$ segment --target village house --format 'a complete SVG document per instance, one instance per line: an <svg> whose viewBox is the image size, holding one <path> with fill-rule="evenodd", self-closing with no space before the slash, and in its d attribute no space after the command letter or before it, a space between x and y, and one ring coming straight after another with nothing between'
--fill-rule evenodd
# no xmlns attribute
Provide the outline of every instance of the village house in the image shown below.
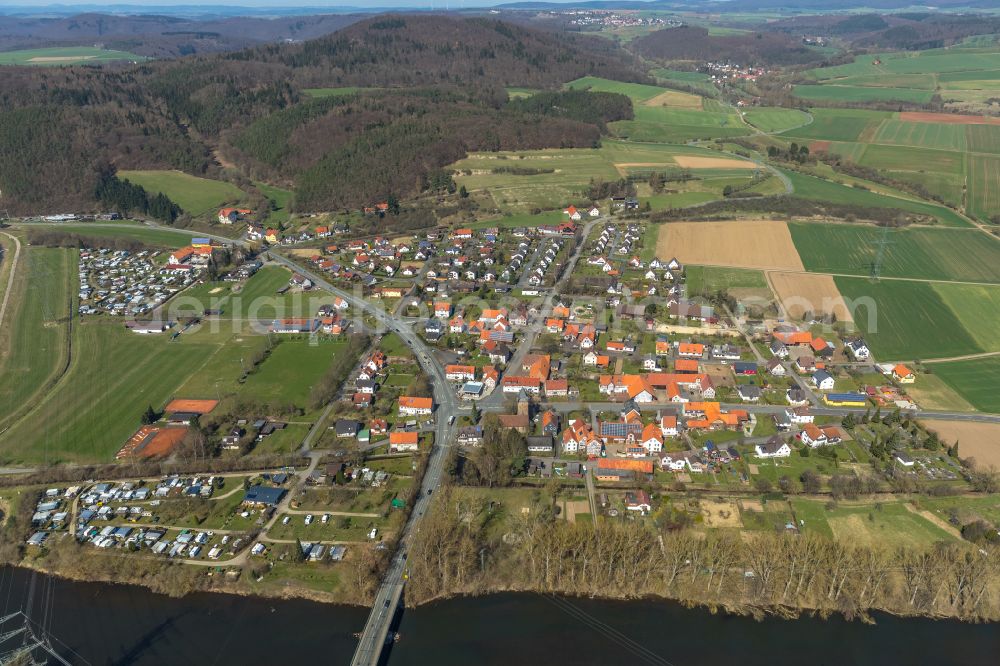
<svg viewBox="0 0 1000 666"><path fill-rule="evenodd" d="M892 371L892 378L902 384L911 384L915 382L915 375L909 368L902 364L896 364Z"/></svg>
<svg viewBox="0 0 1000 666"><path fill-rule="evenodd" d="M398 400L398 407L400 415L430 415L433 410L433 401L431 398L400 396Z"/></svg>
<svg viewBox="0 0 1000 666"><path fill-rule="evenodd" d="M782 458L790 456L792 451L790 446L779 436L773 436L764 443L755 445L755 455L759 458Z"/></svg>
<svg viewBox="0 0 1000 666"><path fill-rule="evenodd" d="M395 431L390 433L389 442L389 450L398 452L417 451L419 442L419 433L415 431Z"/></svg>

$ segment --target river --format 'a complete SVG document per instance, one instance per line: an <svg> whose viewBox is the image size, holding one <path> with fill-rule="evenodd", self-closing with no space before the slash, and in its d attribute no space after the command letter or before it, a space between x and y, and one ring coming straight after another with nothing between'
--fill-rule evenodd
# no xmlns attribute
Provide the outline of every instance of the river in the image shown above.
<svg viewBox="0 0 1000 666"><path fill-rule="evenodd" d="M717 614L664 602L642 601L620 602L557 598L528 594L504 594L443 601L405 612L400 625L401 640L393 646L388 665L548 664L765 665L921 664L974 666L1000 663L1000 630L994 625L974 625L955 622L878 616L875 626L840 619L757 620ZM32 598L32 618L47 625L60 654L75 664L233 664L314 662L328 664L349 664L355 641L352 635L364 625L366 610L291 600L274 600L202 593L175 600L137 587L69 582L34 574L20 569L0 569L0 601L6 613L23 607Z"/></svg>

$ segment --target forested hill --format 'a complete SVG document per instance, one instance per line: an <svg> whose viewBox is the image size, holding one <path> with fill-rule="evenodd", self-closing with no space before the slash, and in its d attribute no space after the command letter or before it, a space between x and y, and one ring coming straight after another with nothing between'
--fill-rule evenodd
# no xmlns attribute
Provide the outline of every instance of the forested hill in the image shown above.
<svg viewBox="0 0 1000 666"><path fill-rule="evenodd" d="M211 153L220 149L248 173L296 187L301 206L353 206L369 203L371 197L414 194L431 171L461 156L464 151L594 145L604 121L631 113L630 105L587 97L560 100L579 106L569 114L553 114L545 109L507 104L504 86L551 88L586 74L639 82L645 79L629 54L601 38L545 32L485 19L460 19L437 16L386 15L355 24L333 35L302 44L283 44L230 53L151 62L122 69L0 67L0 208L22 213L93 208L99 166L109 163L120 169L174 168L198 175L213 175L219 168ZM355 86L368 89L339 101L311 99L305 88Z"/></svg>
<svg viewBox="0 0 1000 666"><path fill-rule="evenodd" d="M331 35L297 45L273 45L229 55L230 59L243 59L284 65L293 68L296 82L309 86L404 86L481 81L510 86L549 87L589 74L627 81L644 81L629 55L608 40L600 37L542 31L486 18L456 19L438 15L385 15L353 25Z"/></svg>
<svg viewBox="0 0 1000 666"><path fill-rule="evenodd" d="M680 59L730 61L752 64L789 65L817 62L824 58L821 54L806 47L797 39L785 34L769 32L748 34L713 36L705 28L694 26L684 26L656 31L634 39L630 47L642 56L653 59L676 60Z"/></svg>

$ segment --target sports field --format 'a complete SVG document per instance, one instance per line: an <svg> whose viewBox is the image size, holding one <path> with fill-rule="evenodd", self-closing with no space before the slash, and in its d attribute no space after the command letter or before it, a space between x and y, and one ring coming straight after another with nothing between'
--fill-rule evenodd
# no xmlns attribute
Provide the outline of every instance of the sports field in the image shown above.
<svg viewBox="0 0 1000 666"><path fill-rule="evenodd" d="M279 295L277 291L287 286L292 275L288 269L278 266L265 266L244 284L225 282L207 282L193 286L176 297L172 303L173 311L190 315L200 314L207 308L221 310L224 319L238 319L261 323L264 327L276 318L309 316L316 312L319 306L333 302L334 297L327 292L316 290L308 292L290 291Z"/></svg>
<svg viewBox="0 0 1000 666"><path fill-rule="evenodd" d="M193 176L179 171L159 170L149 171L120 171L119 176L143 187L149 192L164 194L177 204L185 211L194 216L198 216L212 212L227 203L236 203L246 195L239 188L230 183Z"/></svg>
<svg viewBox="0 0 1000 666"><path fill-rule="evenodd" d="M23 245L0 335L0 417L0 430L9 425L10 420L39 398L64 369L67 360L72 300L76 293L76 254L73 250L35 247L30 248ZM12 249L3 261L9 263L14 255Z"/></svg>
<svg viewBox="0 0 1000 666"><path fill-rule="evenodd" d="M51 66L83 64L98 64L104 62L127 60L139 62L148 58L124 51L110 50L87 46L74 46L72 47L58 47L0 52L0 65L18 65Z"/></svg>
<svg viewBox="0 0 1000 666"><path fill-rule="evenodd" d="M728 222L692 222L670 223L662 225L657 246L657 255L661 257L675 257L683 264L697 264L741 268L802 270L802 265L785 222L747 220Z"/></svg>
<svg viewBox="0 0 1000 666"><path fill-rule="evenodd" d="M957 318L952 309L930 283L896 280L884 280L874 283L864 278L835 277L835 283L851 308L858 332L863 335L878 359L886 361L950 357L981 352L982 348Z"/></svg>
<svg viewBox="0 0 1000 666"><path fill-rule="evenodd" d="M925 228L906 228L887 231L870 225L851 224L789 223L789 229L804 266L812 272L868 276L883 237L886 243L881 270L882 276L949 281L1000 283L1000 242L976 230Z"/></svg>

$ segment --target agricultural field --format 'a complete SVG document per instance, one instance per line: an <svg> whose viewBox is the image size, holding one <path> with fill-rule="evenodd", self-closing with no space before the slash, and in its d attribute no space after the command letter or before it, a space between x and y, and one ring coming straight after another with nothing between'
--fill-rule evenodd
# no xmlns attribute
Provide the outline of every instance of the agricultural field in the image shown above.
<svg viewBox="0 0 1000 666"><path fill-rule="evenodd" d="M935 290L931 283L899 280L884 280L874 283L867 279L838 277L834 279L839 290L853 310L853 318L858 332L864 336L879 361L939 358L982 352L981 347L955 316L954 312ZM942 367L935 364L936 373Z"/></svg>
<svg viewBox="0 0 1000 666"><path fill-rule="evenodd" d="M813 117L813 122L808 125L784 132L781 136L790 137L836 141L853 142L861 140L863 135L875 129L882 120L891 117L890 112L853 109L832 109L816 108L809 110Z"/></svg>
<svg viewBox="0 0 1000 666"><path fill-rule="evenodd" d="M962 126L933 123L908 122L896 119L886 119L881 122L873 138L873 143L881 143L965 152L967 146L966 137L966 128Z"/></svg>
<svg viewBox="0 0 1000 666"><path fill-rule="evenodd" d="M1000 156L969 154L968 159L968 188L967 192L969 213L981 219L988 219L1000 213Z"/></svg>
<svg viewBox="0 0 1000 666"><path fill-rule="evenodd" d="M793 92L796 97L813 102L835 101L840 102L908 102L924 104L930 101L933 94L932 91L901 88L875 87L867 87L829 84L819 85L804 84L795 86Z"/></svg>
<svg viewBox="0 0 1000 666"><path fill-rule="evenodd" d="M932 283L933 288L941 298L954 312L954 316L984 351L1000 351L1000 336L996 335L1000 327L1000 286L945 283Z"/></svg>
<svg viewBox="0 0 1000 666"><path fill-rule="evenodd" d="M0 429L10 424L10 419L22 412L38 398L40 393L59 377L67 361L71 312L77 284L76 271L77 254L74 250L36 247L29 248L23 245L0 335L0 408ZM11 249L2 260L6 266L13 259L13 244L4 239Z"/></svg>
<svg viewBox="0 0 1000 666"><path fill-rule="evenodd" d="M670 223L662 225L657 246L657 255L663 257L675 257L683 264L694 264L742 268L804 270L786 223L777 221L746 221L730 222Z"/></svg>
<svg viewBox="0 0 1000 666"><path fill-rule="evenodd" d="M146 61L146 57L123 51L105 49L87 46L74 46L70 47L58 47L0 52L0 65L57 66L61 65L94 64L126 60L136 62Z"/></svg>
<svg viewBox="0 0 1000 666"><path fill-rule="evenodd" d="M148 192L164 194L192 216L199 216L211 213L226 203L235 203L244 198L245 193L233 184L221 181L197 177L178 171L153 170L151 171L119 171L119 176L145 188Z"/></svg>
<svg viewBox="0 0 1000 666"><path fill-rule="evenodd" d="M789 223L791 236L804 265L810 272L867 276L878 252L877 248L883 236L886 242L881 271L881 276L932 280L1000 283L1000 241L973 229L906 228L889 231L874 226L859 224L800 223Z"/></svg>
<svg viewBox="0 0 1000 666"><path fill-rule="evenodd" d="M974 407L947 383L936 374L922 373L918 382L907 387L907 394L922 408L930 410L942 410L946 411L969 412L975 411ZM928 364L928 368L935 367Z"/></svg>
<svg viewBox="0 0 1000 666"><path fill-rule="evenodd" d="M801 319L807 314L817 316L823 314L833 314L837 321L852 321L852 313L845 303L833 277L826 275L774 271L767 274L767 278L775 294L788 316L793 319Z"/></svg>
<svg viewBox="0 0 1000 666"><path fill-rule="evenodd" d="M933 364L934 373L943 380L978 410L987 412L1000 413L1000 356L945 362Z"/></svg>
<svg viewBox="0 0 1000 666"><path fill-rule="evenodd" d="M597 149L559 149L490 153L475 153L451 165L450 169L457 171L456 181L472 192L488 192L495 205L505 212L524 214L538 207L544 210L560 209L570 202L581 202L591 180L615 181L630 174L653 172L678 173L683 169L690 169L698 179L684 183L670 183L671 189L707 192L712 199L720 198L724 184L721 179L737 178L742 184L752 177L753 164L724 156L715 151L687 146L663 144L635 144L607 139ZM664 208L678 203L663 201Z"/></svg>
<svg viewBox="0 0 1000 666"><path fill-rule="evenodd" d="M649 85L616 81L592 76L586 76L566 83L563 88L575 90L589 90L593 92L606 92L622 94L628 96L635 103L640 103L654 98L666 92L666 89Z"/></svg>
<svg viewBox="0 0 1000 666"><path fill-rule="evenodd" d="M812 121L812 117L808 114L795 109L754 107L744 112L744 117L747 122L763 132L772 133L782 132L807 125Z"/></svg>
<svg viewBox="0 0 1000 666"><path fill-rule="evenodd" d="M219 345L189 341L183 338L172 343L167 336L143 336L130 333L119 323L100 318L76 324L73 335L69 368L65 375L21 418L0 436L0 459L13 462L88 462L109 460L140 424L140 416L147 406L161 407L190 376L198 371Z"/></svg>
<svg viewBox="0 0 1000 666"><path fill-rule="evenodd" d="M976 459L977 464L985 468L992 466L1000 470L1000 424L937 420L924 420L922 425L936 432L942 441L950 443L958 441L960 445L959 450L962 458L972 457Z"/></svg>

